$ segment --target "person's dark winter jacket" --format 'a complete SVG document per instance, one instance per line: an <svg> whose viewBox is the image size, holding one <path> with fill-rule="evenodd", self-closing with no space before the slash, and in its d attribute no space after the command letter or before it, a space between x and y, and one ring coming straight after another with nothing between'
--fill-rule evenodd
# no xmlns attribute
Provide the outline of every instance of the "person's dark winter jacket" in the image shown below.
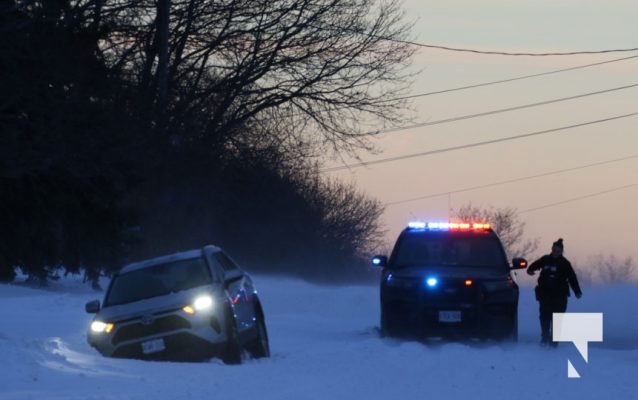
<svg viewBox="0 0 638 400"><path fill-rule="evenodd" d="M575 272L570 263L563 255L563 239L558 239L552 246L552 250L551 254L546 255L535 261L528 267L527 272L531 276L537 271L541 271L538 280L538 285L535 289L536 298L539 303L539 316L541 327L541 345L548 345L557 346L558 343L552 341L552 317L554 313L563 313L566 311L570 285L576 297L580 299L582 294Z"/></svg>
<svg viewBox="0 0 638 400"><path fill-rule="evenodd" d="M543 256L528 266L528 273L532 273L539 270L541 271L538 280L538 284L537 295L559 297L564 296L569 297L569 285L577 297L581 297L582 293L576 275L569 261L562 255L556 257L550 254Z"/></svg>

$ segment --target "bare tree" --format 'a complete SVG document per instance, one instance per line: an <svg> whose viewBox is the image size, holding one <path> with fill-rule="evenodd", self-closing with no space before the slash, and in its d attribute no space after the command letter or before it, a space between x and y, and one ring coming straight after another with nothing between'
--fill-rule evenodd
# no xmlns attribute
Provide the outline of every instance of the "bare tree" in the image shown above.
<svg viewBox="0 0 638 400"><path fill-rule="evenodd" d="M525 222L521 221L516 209L510 208L502 208L498 209L493 207L487 209L476 207L470 203L456 210L451 210L451 215L463 221L473 222L480 221L485 221L491 224L493 229L499 236L508 257L528 257L538 248L539 238L529 240L524 237Z"/></svg>
<svg viewBox="0 0 638 400"><path fill-rule="evenodd" d="M588 257L584 268L579 271L579 275L582 275L582 280L592 283L604 284L628 282L635 281L638 277L638 270L631 257L620 259L613 255L603 255L603 253Z"/></svg>
<svg viewBox="0 0 638 400"><path fill-rule="evenodd" d="M353 184L346 184L334 181L322 182L320 197L326 209L322 223L323 236L332 239L336 245L346 252L350 252L353 248L358 256L367 256L376 248L380 247L383 242L384 231L379 224L379 219L383 211L383 206L378 200L370 198L363 193L359 192Z"/></svg>
<svg viewBox="0 0 638 400"><path fill-rule="evenodd" d="M99 44L102 53L112 69L129 77L138 87L148 110L156 109L162 99L158 94L166 93L169 132L173 132L191 118L204 112L208 117L194 129L182 130L192 133L192 138L203 139L219 144L242 132L247 123L260 124L275 118L297 128L292 143L329 144L334 150L353 150L367 145L366 137L371 127L389 126L400 123L405 104L404 98L411 76L406 69L415 48L407 43L410 25L405 23L398 1L358 0L173 0L169 12L168 63L166 70L161 46L164 36L163 13L169 1L135 0L101 0L99 12L102 24L108 27L108 33ZM161 79L165 72L168 81Z"/></svg>

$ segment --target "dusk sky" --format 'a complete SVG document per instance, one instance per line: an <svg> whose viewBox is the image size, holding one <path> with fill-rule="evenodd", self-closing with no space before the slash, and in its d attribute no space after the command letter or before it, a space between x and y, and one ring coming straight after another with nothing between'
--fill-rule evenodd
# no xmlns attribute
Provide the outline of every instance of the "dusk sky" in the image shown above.
<svg viewBox="0 0 638 400"><path fill-rule="evenodd" d="M347 182L354 182L363 191L387 205L383 219L390 243L410 219L447 220L450 208L457 209L471 202L475 207L516 208L526 225L527 238L541 238L537 256L548 252L554 239L564 237L566 256L576 263L584 263L588 257L599 254L638 258L637 234L638 216L638 132L638 102L638 51L545 57L491 55L420 48L414 60L414 68L419 71L411 94L416 95L576 67L613 60L619 61L531 78L415 98L410 120L406 125L437 121L545 102L549 104L382 134L373 141L380 153L361 155L365 162L405 156L399 160L326 172ZM638 48L638 3L634 1L481 1L467 0L445 1L407 0L404 5L408 18L416 20L413 41L424 44L498 52L554 53ZM410 158L406 156L522 135L527 137ZM331 160L326 167L343 166Z"/></svg>

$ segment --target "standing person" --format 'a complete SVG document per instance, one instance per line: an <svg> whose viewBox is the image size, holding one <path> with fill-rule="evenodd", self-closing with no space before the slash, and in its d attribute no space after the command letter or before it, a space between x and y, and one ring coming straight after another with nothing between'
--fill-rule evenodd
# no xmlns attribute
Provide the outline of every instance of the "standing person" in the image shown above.
<svg viewBox="0 0 638 400"><path fill-rule="evenodd" d="M577 277L570 263L563 255L563 239L561 238L553 243L551 253L543 256L529 265L527 273L532 276L536 271L541 270L538 280L538 284L535 289L536 298L539 303L539 314L541 329L541 345L545 346L550 345L555 348L558 343L552 340L552 325L553 313L563 313L566 311L568 298L570 294L569 286L579 300L582 294Z"/></svg>

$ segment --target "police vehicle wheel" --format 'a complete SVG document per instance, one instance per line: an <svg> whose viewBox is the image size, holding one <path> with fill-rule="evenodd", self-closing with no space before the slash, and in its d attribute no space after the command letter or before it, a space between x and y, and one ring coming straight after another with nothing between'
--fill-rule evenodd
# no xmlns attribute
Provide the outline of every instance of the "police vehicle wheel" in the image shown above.
<svg viewBox="0 0 638 400"><path fill-rule="evenodd" d="M380 333L381 337L394 337L398 336L398 329L395 322L394 324L382 311L380 321Z"/></svg>
<svg viewBox="0 0 638 400"><path fill-rule="evenodd" d="M509 331L505 331L508 333L500 334L499 336L495 336L494 339L503 342L516 343L518 340L518 323L517 319L515 319L509 324L510 328Z"/></svg>

